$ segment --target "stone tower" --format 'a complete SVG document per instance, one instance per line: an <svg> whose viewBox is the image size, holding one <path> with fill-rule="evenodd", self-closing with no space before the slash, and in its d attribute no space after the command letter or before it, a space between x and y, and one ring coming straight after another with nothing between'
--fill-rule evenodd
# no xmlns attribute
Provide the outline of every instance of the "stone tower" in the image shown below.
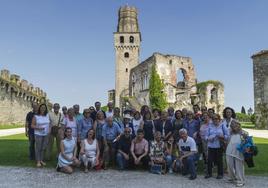
<svg viewBox="0 0 268 188"><path fill-rule="evenodd" d="M117 30L114 34L114 42L115 52L116 62L115 60L116 66L115 73L116 77L115 84L115 106L120 107L122 106L122 100L121 102L122 97L129 96L129 80L130 70L134 67L138 65L139 61L140 48L141 38L141 34L139 30L138 20L137 15L137 10L135 7L125 6L119 9L118 16L118 23Z"/></svg>
<svg viewBox="0 0 268 188"><path fill-rule="evenodd" d="M254 87L254 101L256 120L256 126L259 128L264 128L268 129L268 50L262 50L252 56L253 62L253 67Z"/></svg>

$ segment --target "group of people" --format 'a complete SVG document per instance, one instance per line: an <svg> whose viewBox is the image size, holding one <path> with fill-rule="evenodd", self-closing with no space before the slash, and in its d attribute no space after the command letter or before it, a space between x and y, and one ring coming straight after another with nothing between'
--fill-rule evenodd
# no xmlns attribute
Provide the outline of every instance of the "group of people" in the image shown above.
<svg viewBox="0 0 268 188"><path fill-rule="evenodd" d="M194 105L192 110L184 109L175 111L171 106L165 111L160 111L157 109L151 109L145 105L139 111L135 109L125 110L121 115L120 108L116 107L110 101L107 105L108 109L106 112L101 109L101 103L96 101L95 105L83 110L81 115L79 105L75 105L71 108L63 107L60 113L60 106L57 102L53 106L53 110L50 112L45 104L33 104L33 110L27 114L26 121L26 134L29 138L29 155L31 160L36 160L36 166L41 167L46 165L45 160L57 159L57 170L69 174L73 172L74 167L83 166L84 171L87 172L92 169L105 169L116 166L119 170L140 168L156 170L154 169L160 169L162 173L171 173L178 172L185 176L189 174L189 179L194 180L197 176L197 160L203 160L205 165L205 178L212 178L212 168L217 166L217 179L222 179L224 174L224 166L226 166L231 181L238 186L243 186L245 182L244 171L244 161L243 154L237 150L237 145L241 143L242 136L246 134L241 128L240 124L235 118L235 113L232 108L226 107L223 112L223 118L212 109L208 109L204 106L200 108L198 105ZM54 140L56 140L57 152L57 156L52 156L52 152ZM226 164L223 162L226 158Z"/></svg>

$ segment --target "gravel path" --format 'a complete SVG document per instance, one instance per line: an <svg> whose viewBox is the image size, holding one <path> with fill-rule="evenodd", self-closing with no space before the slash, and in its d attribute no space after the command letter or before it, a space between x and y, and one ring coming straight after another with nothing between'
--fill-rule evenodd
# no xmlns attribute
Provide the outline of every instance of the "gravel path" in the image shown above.
<svg viewBox="0 0 268 188"><path fill-rule="evenodd" d="M12 129L6 129L0 130L0 137L5 136L13 135L18 134L24 133L25 132L25 128L16 128Z"/></svg>
<svg viewBox="0 0 268 188"><path fill-rule="evenodd" d="M115 170L111 170L85 173L78 171L71 175L60 173L52 169L19 168L17 167L0 167L0 188L11 188L15 187L24 188L32 187L36 188L47 187L62 187L67 188L71 187L104 188L140 188L144 187L147 188L151 187L156 188L176 188L183 187L192 188L190 187L199 188L212 188L216 187L225 188L236 187L229 183L225 177L223 180L216 180L214 177L208 180L203 178L203 176L199 176L196 180L192 181L188 180L187 178L180 175L155 175L147 172L133 171L126 171L120 172ZM263 188L268 187L268 177L262 177L246 176L246 187L255 188Z"/></svg>

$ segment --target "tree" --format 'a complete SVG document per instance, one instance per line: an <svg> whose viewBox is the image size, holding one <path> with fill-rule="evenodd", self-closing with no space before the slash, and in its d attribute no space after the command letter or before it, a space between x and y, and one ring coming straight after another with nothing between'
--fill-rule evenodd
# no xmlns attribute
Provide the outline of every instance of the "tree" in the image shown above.
<svg viewBox="0 0 268 188"><path fill-rule="evenodd" d="M156 67L157 66L153 65L150 79L149 84L149 93L150 105L152 109L157 108L155 109L164 110L167 106L168 104L166 100L166 93L164 93L164 84L161 80L159 75L157 72Z"/></svg>
<svg viewBox="0 0 268 188"><path fill-rule="evenodd" d="M242 106L241 111L241 113L246 114L246 112L244 106Z"/></svg>

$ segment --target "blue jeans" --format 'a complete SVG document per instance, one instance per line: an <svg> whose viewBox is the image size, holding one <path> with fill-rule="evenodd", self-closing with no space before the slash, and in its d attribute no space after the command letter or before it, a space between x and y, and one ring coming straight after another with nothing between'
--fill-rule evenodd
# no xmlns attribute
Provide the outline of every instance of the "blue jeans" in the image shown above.
<svg viewBox="0 0 268 188"><path fill-rule="evenodd" d="M175 157L171 155L167 155L166 157L165 155L165 160L167 164L167 168L170 169L172 168L173 161L176 159Z"/></svg>
<svg viewBox="0 0 268 188"><path fill-rule="evenodd" d="M182 162L183 162L183 173L190 173L191 176L194 177L196 176L196 173L195 162L198 160L199 156L198 154L194 154L190 156L189 155L186 159L185 157Z"/></svg>
<svg viewBox="0 0 268 188"><path fill-rule="evenodd" d="M122 170L128 167L128 163L129 161L125 159L125 158L122 153L117 152L116 159L119 169Z"/></svg>

